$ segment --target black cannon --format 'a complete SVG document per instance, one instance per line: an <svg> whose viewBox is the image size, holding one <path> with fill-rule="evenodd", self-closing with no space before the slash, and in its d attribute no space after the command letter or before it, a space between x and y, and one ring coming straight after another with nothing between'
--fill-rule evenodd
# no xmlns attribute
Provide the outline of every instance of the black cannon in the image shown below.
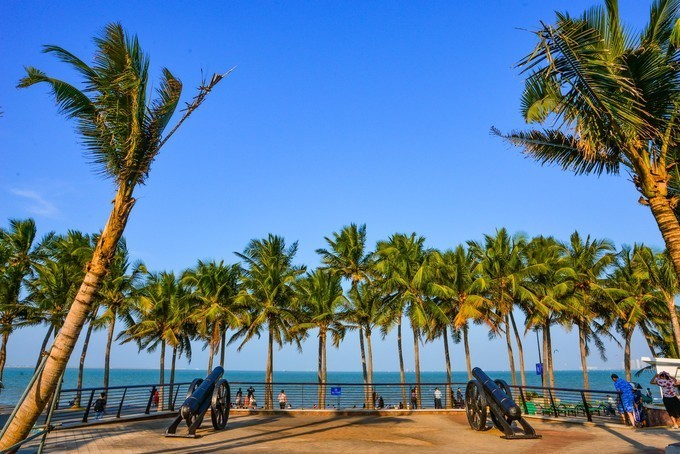
<svg viewBox="0 0 680 454"><path fill-rule="evenodd" d="M541 438L523 417L520 407L514 402L510 388L505 381L499 379L493 380L479 368L473 368L472 373L476 380L472 380L467 384L465 395L467 419L471 427L476 431L487 430L487 405L490 412L490 417L495 427L505 433L501 438L512 439L530 439ZM522 428L524 433L516 433L512 426L513 421L518 421Z"/></svg>
<svg viewBox="0 0 680 454"><path fill-rule="evenodd" d="M195 379L190 386L186 399L180 409L177 417L166 431L165 436L170 437L178 437L197 438L196 431L200 427L206 412L210 407L212 424L217 431L225 428L229 415L231 398L230 393L230 387L226 379L222 379L224 369L218 366L204 379ZM185 420L189 431L186 435L176 434L176 429L182 420Z"/></svg>

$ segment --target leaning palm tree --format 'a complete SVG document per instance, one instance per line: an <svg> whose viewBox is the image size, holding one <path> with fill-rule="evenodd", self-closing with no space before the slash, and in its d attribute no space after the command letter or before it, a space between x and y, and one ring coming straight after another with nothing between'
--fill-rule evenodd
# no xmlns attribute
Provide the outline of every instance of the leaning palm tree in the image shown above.
<svg viewBox="0 0 680 454"><path fill-rule="evenodd" d="M292 330L297 323L299 315L293 305L295 297L294 284L305 271L305 267L293 265L293 260L297 251L297 241L288 247L282 237L269 234L266 239L251 240L242 253L235 254L245 262L242 274L242 288L236 299L237 303L249 308L249 317L244 324L232 337L230 342L243 337L239 349L255 337L259 337L266 327L268 351L266 363L265 409L273 409L273 346L275 341L280 347L284 343L295 342L300 349L300 335Z"/></svg>
<svg viewBox="0 0 680 454"><path fill-rule="evenodd" d="M67 364L84 324L89 316L98 290L107 272L135 201L133 194L136 187L146 181L152 163L162 147L187 117L198 108L210 91L224 77L216 75L199 89L199 93L187 107L183 116L167 135L162 136L179 102L182 85L166 68L162 70L163 75L157 89L157 98L151 99L148 90L149 59L143 52L136 37L127 36L120 24L109 24L103 34L95 39L96 49L93 66L89 66L73 54L58 46L46 46L45 50L76 70L84 80L84 89L80 90L66 82L50 77L36 68L27 67L27 76L18 83L21 88L43 83L50 87L60 113L76 121L77 129L88 154L98 172L114 181L115 191L111 213L95 248L92 260L62 328L48 357L43 372L34 383L0 442L0 449L6 448L25 438L47 403L47 397L51 395Z"/></svg>
<svg viewBox="0 0 680 454"><path fill-rule="evenodd" d="M617 0L607 0L604 7L594 7L579 17L558 13L555 25L542 24L536 33L537 47L519 63L527 77L521 103L522 115L527 122L550 126L502 135L510 143L522 148L527 155L543 164L553 164L579 174L617 174L622 170L629 174L640 196L639 202L649 207L662 235L676 272L680 277L680 227L678 198L680 194L680 159L678 109L680 102L680 0L653 0L647 27L637 36L621 22ZM674 326L676 338L680 337L679 326Z"/></svg>
<svg viewBox="0 0 680 454"><path fill-rule="evenodd" d="M322 267L330 269L332 273L339 275L351 282L351 291L355 291L360 282L367 282L373 263L373 254L366 250L366 224L358 225L353 223L348 226L344 226L339 233L334 232L332 238L324 237L329 249L320 248L315 251L322 256ZM372 402L370 389L371 385L367 366L366 353L364 339L365 332L359 327L359 339L362 368L365 390L365 403L370 408Z"/></svg>
<svg viewBox="0 0 680 454"><path fill-rule="evenodd" d="M220 365L225 366L225 338L227 328L233 328L239 326L241 319L240 311L234 301L239 289L240 265L225 265L222 260L218 263L214 261L206 262L199 260L195 268L187 270L183 273L182 282L190 288L191 292L190 297L195 300L196 313L193 315L199 336L207 342L210 352L208 366L208 373L212 372L213 359L221 345Z"/></svg>
<svg viewBox="0 0 680 454"><path fill-rule="evenodd" d="M331 335L333 346L338 347L345 334L345 328L340 319L340 309L345 303L340 276L331 274L328 270L318 269L313 272L309 273L296 284L297 293L296 297L298 307L301 311L300 322L294 329L303 330L318 329L318 385L318 408L325 408L326 402L327 360L327 336Z"/></svg>

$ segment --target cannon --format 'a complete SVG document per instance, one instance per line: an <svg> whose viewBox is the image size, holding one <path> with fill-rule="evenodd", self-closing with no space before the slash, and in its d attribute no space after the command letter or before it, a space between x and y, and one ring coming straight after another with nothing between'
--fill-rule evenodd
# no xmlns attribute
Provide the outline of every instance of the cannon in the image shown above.
<svg viewBox="0 0 680 454"><path fill-rule="evenodd" d="M514 402L510 388L505 381L498 379L493 381L486 373L477 367L471 371L476 380L471 380L467 385L465 393L466 413L469 424L476 431L487 430L487 406L490 413L490 417L495 427L505 433L501 438L512 439L532 439L541 438L523 417L520 407ZM514 420L520 423L524 433L516 433L512 426Z"/></svg>
<svg viewBox="0 0 680 454"><path fill-rule="evenodd" d="M218 365L205 379L196 379L190 384L186 399L180 409L178 415L166 431L165 437L174 437L197 438L196 431L200 426L208 409L211 409L211 418L213 427L217 430L225 429L229 417L231 397L230 392L230 387L227 380L222 378L225 370ZM184 419L188 427L188 434L176 434L177 427Z"/></svg>

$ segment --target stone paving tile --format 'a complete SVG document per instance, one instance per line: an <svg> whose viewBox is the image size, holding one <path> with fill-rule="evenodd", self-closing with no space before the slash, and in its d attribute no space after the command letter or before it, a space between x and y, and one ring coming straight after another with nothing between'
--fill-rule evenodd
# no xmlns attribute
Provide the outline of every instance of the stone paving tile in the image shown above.
<svg viewBox="0 0 680 454"><path fill-rule="evenodd" d="M215 431L207 421L199 431L200 439L168 438L163 436L165 429L170 424L170 419L129 422L77 429L54 431L48 438L45 452L110 453L207 453L235 449L239 452L308 452L317 454L331 452L382 453L387 451L391 454L422 452L497 452L505 454L528 452L563 453L594 452L605 453L662 452L669 443L680 442L680 432L661 428L636 430L621 426L606 427L535 420L529 421L543 438L536 440L505 440L500 438L500 432L494 429L483 432L475 432L469 428L464 414L422 414L390 416L367 416L299 415L292 417L284 414L231 416L227 430ZM34 442L20 452L36 452L38 445ZM187 428L180 426L178 432Z"/></svg>

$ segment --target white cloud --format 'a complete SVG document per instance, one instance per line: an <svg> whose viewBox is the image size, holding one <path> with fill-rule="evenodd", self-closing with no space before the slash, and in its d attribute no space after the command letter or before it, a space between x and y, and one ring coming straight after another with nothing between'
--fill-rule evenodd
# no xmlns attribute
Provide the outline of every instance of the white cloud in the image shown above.
<svg viewBox="0 0 680 454"><path fill-rule="evenodd" d="M56 217L59 212L56 206L48 201L35 191L18 189L10 189L11 194L27 199L33 203L29 203L24 207L29 213L41 216L49 217L51 218Z"/></svg>

